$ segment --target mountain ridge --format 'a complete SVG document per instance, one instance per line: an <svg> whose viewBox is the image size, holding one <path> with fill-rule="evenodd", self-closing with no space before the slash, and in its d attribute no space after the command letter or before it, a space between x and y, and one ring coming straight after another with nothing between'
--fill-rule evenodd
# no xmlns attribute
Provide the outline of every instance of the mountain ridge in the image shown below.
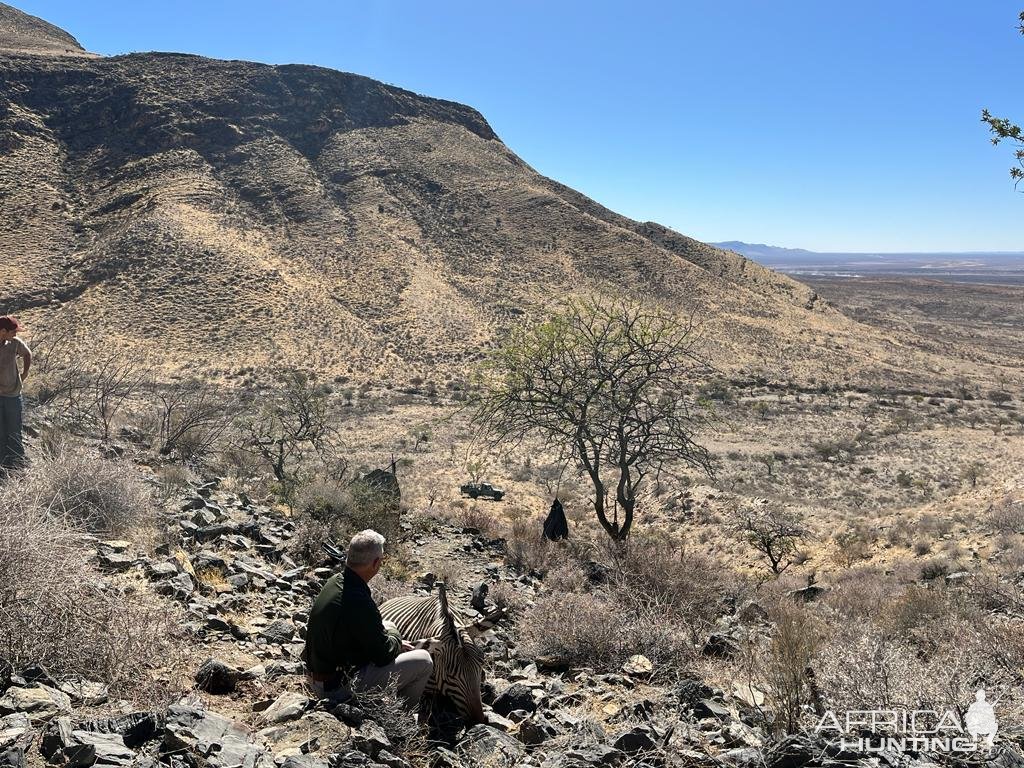
<svg viewBox="0 0 1024 768"><path fill-rule="evenodd" d="M40 55L81 56L95 56L83 48L74 36L62 29L40 18L23 12L7 4L0 3L0 53L19 53Z"/></svg>
<svg viewBox="0 0 1024 768"><path fill-rule="evenodd" d="M837 312L805 284L651 222L635 222L540 174L504 145L482 115L471 107L419 95L357 75L310 65L270 65L173 53L148 53L102 58L0 55L0 190L9 214L0 226L0 248L19 257L0 268L7 291L0 310L24 314L31 324L86 323L112 342L156 356L170 368L226 372L243 362L273 363L285 350L316 349L331 372L371 379L460 378L514 320L544 313L559 297L577 292L633 293L706 318L710 356L723 371L810 380L841 374L863 382L879 375L901 382L920 378L920 369L952 375L958 364L917 350L907 340L869 330Z"/></svg>

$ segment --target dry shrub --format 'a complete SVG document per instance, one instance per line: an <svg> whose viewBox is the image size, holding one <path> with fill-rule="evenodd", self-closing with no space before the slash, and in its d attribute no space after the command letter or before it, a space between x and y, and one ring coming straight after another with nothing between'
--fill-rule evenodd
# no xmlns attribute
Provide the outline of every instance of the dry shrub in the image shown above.
<svg viewBox="0 0 1024 768"><path fill-rule="evenodd" d="M108 459L86 448L62 444L51 451L39 455L18 479L15 486L10 486L3 494L0 503L25 511L42 510L54 517L65 519L76 526L98 535L122 535L133 529L150 525L154 519L153 497L150 488L145 484L136 468L126 461Z"/></svg>
<svg viewBox="0 0 1024 768"><path fill-rule="evenodd" d="M562 562L552 567L545 575L544 582L546 588L556 593L571 592L582 593L590 590L590 583L577 562Z"/></svg>
<svg viewBox="0 0 1024 768"><path fill-rule="evenodd" d="M361 485L342 487L334 483L318 480L301 487L296 494L296 528L290 543L292 553L306 563L317 563L323 559L322 544L330 540L344 549L353 534L366 529L373 529L384 535L388 542L387 550L392 558L398 554L397 546L400 538L399 515L391 503L377 494L368 491Z"/></svg>
<svg viewBox="0 0 1024 768"><path fill-rule="evenodd" d="M356 686L350 686L353 693L352 703L356 706L371 720L379 725L391 743L389 750L415 768L424 768L433 764L431 748L427 741L427 731L418 726L416 720L404 706L403 701L397 696L397 681L393 679L385 685L362 691Z"/></svg>
<svg viewBox="0 0 1024 768"><path fill-rule="evenodd" d="M179 464L168 464L160 466L155 470L156 480L156 488L159 499L165 504L178 500L190 489L191 473L186 466Z"/></svg>
<svg viewBox="0 0 1024 768"><path fill-rule="evenodd" d="M819 683L833 709L897 708L965 711L979 687L985 687L991 698L1011 703L1022 700L1018 670L1024 649L1018 632L983 617L969 621L958 615L936 617L911 633L890 635L869 621L835 626L818 659Z"/></svg>
<svg viewBox="0 0 1024 768"><path fill-rule="evenodd" d="M993 505L988 513L990 524L995 531L1002 534L1024 534L1024 501L1019 501L1008 497Z"/></svg>
<svg viewBox="0 0 1024 768"><path fill-rule="evenodd" d="M453 505L453 521L460 526L477 530L483 535L490 538L497 536L500 528L500 523L497 513L490 503L479 502L474 500L467 504Z"/></svg>
<svg viewBox="0 0 1024 768"><path fill-rule="evenodd" d="M863 565L844 570L835 575L831 589L826 592L821 602L844 620L857 621L875 616L879 607L905 588L893 575L886 574L877 566Z"/></svg>
<svg viewBox="0 0 1024 768"><path fill-rule="evenodd" d="M980 686L1016 712L1022 699L1020 670L1024 664L1024 644L1018 626L990 611L1004 609L1013 614L1022 603L1019 586L990 574L979 576L969 589L901 583L897 577L861 569L838 584L821 604L821 616L829 625L815 663L823 696L832 710L876 708L938 709L963 712Z"/></svg>
<svg viewBox="0 0 1024 768"><path fill-rule="evenodd" d="M412 590L412 586L406 581L400 579L392 578L385 574L383 568L381 573L373 579L371 586L374 601L379 605L392 598L404 596L411 594Z"/></svg>
<svg viewBox="0 0 1024 768"><path fill-rule="evenodd" d="M726 611L727 602L736 598L741 589L739 582L727 570L707 556L693 552L667 537L650 534L637 534L630 539L624 552L619 557L614 574L616 594L619 599L637 601L644 612L663 616L668 620L688 627L692 640L696 643Z"/></svg>
<svg viewBox="0 0 1024 768"><path fill-rule="evenodd" d="M435 557L427 561L424 565L425 570L435 575L437 580L444 583L450 589L458 589L469 585L465 583L469 575L463 564L457 559L450 557L441 558Z"/></svg>
<svg viewBox="0 0 1024 768"><path fill-rule="evenodd" d="M517 615L522 613L529 604L529 599L508 582L500 581L489 585L489 596L492 602L497 606L505 609L511 614Z"/></svg>
<svg viewBox="0 0 1024 768"><path fill-rule="evenodd" d="M955 595L943 589L930 589L915 585L909 585L902 592L891 595L889 599L879 604L875 618L876 623L888 636L901 636L927 624L946 617L962 614L968 609Z"/></svg>
<svg viewBox="0 0 1024 768"><path fill-rule="evenodd" d="M38 507L13 507L0 501L0 660L17 670L29 664L40 664L56 675L76 676L109 684L118 695L139 695L151 684L149 670L168 663L168 656L175 652L181 619L174 606L156 597L136 593L129 596L106 588L87 562L90 552L79 533Z"/></svg>
<svg viewBox="0 0 1024 768"><path fill-rule="evenodd" d="M835 550L834 559L840 564L848 568L852 566L858 561L868 559L871 553L871 548L874 538L866 525L862 524L856 524L832 536L835 544Z"/></svg>
<svg viewBox="0 0 1024 768"><path fill-rule="evenodd" d="M760 648L756 658L755 675L766 693L766 700L774 714L772 725L777 732L793 733L798 730L802 715L809 705L814 706L819 695L811 666L821 642L820 622L803 606L784 601L771 608L772 631L767 643Z"/></svg>
<svg viewBox="0 0 1024 768"><path fill-rule="evenodd" d="M642 654L655 662L655 674L671 674L673 670L693 659L694 650L686 629L666 620L655 611L648 610L639 604L625 605L605 590L599 590L589 593L543 594L527 612L520 625L522 645L526 652L536 655L555 655L573 663L615 672L633 654Z"/></svg>
<svg viewBox="0 0 1024 768"><path fill-rule="evenodd" d="M911 707L932 697L922 689L927 666L915 653L912 647L903 639L887 637L881 630L870 622L856 622L832 627L819 652L816 665L817 679L830 708L835 711Z"/></svg>
<svg viewBox="0 0 1024 768"><path fill-rule="evenodd" d="M506 560L513 569L521 573L536 572L544 575L557 557L554 553L566 553L566 547L560 544L547 541L542 536L542 528L532 520L522 519L513 522L510 527L506 548Z"/></svg>

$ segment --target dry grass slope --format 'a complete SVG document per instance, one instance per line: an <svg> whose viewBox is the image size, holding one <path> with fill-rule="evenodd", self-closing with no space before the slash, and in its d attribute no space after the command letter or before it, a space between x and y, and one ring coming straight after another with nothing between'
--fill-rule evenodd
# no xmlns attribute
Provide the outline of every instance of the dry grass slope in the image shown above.
<svg viewBox="0 0 1024 768"><path fill-rule="evenodd" d="M173 54L143 54L101 59L0 56L0 143L5 155L0 174L6 216L0 226L0 250L18 255L0 267L7 290L2 307L44 327L55 318L85 321L106 339L149 350L171 367L229 371L241 362L269 362L290 351L316 345L332 372L364 379L462 375L507 323L541 311L560 295L577 290L638 293L707 319L710 354L729 373L766 373L774 378L942 387L961 373L977 379L994 378L994 365L952 356L906 332L874 328L849 320L803 284L657 225L629 220L538 174L507 148L475 110L414 94L358 76L309 66L270 66ZM279 344L267 344L270 328Z"/></svg>

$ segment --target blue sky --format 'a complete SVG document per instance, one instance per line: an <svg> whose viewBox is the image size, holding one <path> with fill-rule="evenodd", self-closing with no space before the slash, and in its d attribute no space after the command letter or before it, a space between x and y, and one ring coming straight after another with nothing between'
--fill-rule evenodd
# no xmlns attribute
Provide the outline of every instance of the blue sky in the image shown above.
<svg viewBox="0 0 1024 768"><path fill-rule="evenodd" d="M1011 148L990 146L980 109L1024 121L1024 39L1015 28L1024 0L838 3L825 0L703 0L699 2L464 2L297 0L175 0L13 0L14 5L69 30L87 48L104 55L160 49L275 63L311 63L363 74L424 94L468 103L481 111L508 146L536 169L635 219L653 220L705 241L733 239L826 251L1024 250L1024 198L1010 183Z"/></svg>

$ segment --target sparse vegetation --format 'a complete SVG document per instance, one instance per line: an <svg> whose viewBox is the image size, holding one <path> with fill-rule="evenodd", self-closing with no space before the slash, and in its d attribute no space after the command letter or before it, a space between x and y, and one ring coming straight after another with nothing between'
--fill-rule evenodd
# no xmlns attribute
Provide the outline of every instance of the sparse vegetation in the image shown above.
<svg viewBox="0 0 1024 768"><path fill-rule="evenodd" d="M108 537L122 535L145 528L155 522L154 501L149 487L144 483L137 469L127 461L106 458L89 449L62 442L48 452L37 456L29 467L5 493L3 504L12 510L29 515L35 510L41 510L57 519L68 520L83 530Z"/></svg>
<svg viewBox="0 0 1024 768"><path fill-rule="evenodd" d="M110 486L104 484L101 470L101 496L93 497L88 513L64 493L75 492L58 480L50 486L50 478L38 475L26 480L25 487L6 486L0 494L0 661L15 669L39 663L53 674L71 675L108 684L116 693L150 700L156 694L153 671L176 662L180 655L177 611L162 600L148 595L129 595L104 583L88 564L92 549L84 542L82 532L69 524L73 519L89 525L123 523L126 506L113 511L108 507ZM67 470L67 464L53 462L47 466ZM119 485L123 479L118 471L112 481Z"/></svg>
<svg viewBox="0 0 1024 768"><path fill-rule="evenodd" d="M313 374L299 369L286 369L276 373L274 383L270 390L253 396L238 422L241 438L238 447L256 456L274 476L282 499L290 503L294 501L296 491L311 472L310 465L314 461L333 478L340 481L344 474L345 463L338 464L337 449L338 436L330 401L330 388L317 382Z"/></svg>

